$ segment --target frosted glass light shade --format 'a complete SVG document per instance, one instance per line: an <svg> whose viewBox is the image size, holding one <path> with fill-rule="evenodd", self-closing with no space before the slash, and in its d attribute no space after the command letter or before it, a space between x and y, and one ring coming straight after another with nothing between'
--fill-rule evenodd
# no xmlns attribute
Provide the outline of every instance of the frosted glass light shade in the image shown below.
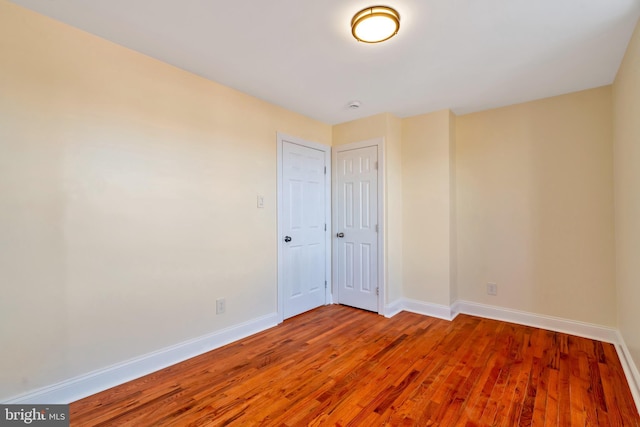
<svg viewBox="0 0 640 427"><path fill-rule="evenodd" d="M353 18L351 24L353 36L359 41L367 43L378 43L387 40L397 34L400 24L400 17L397 11L389 7L383 6L369 7L358 12Z"/></svg>

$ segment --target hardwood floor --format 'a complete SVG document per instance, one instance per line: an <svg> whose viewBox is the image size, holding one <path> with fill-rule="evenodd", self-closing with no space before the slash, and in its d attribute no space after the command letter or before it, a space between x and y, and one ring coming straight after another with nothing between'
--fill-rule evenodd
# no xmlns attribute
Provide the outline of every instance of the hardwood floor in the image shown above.
<svg viewBox="0 0 640 427"><path fill-rule="evenodd" d="M554 426L640 426L640 420L614 347L609 344L550 331L463 315L451 322L405 312L388 319L376 314L333 304L288 320L276 327L171 367L71 404L71 426L116 425L146 426L173 425L183 426L220 425L318 426L323 425L358 426L514 426L519 425Z"/></svg>

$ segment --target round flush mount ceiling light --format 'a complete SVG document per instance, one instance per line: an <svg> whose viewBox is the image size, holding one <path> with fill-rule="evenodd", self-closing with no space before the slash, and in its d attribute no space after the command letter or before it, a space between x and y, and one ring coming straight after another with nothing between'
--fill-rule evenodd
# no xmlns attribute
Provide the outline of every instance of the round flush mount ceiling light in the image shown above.
<svg viewBox="0 0 640 427"><path fill-rule="evenodd" d="M352 34L359 41L367 43L378 43L389 39L399 32L400 22L400 14L395 10L386 6L372 6L364 9L355 14L351 22Z"/></svg>

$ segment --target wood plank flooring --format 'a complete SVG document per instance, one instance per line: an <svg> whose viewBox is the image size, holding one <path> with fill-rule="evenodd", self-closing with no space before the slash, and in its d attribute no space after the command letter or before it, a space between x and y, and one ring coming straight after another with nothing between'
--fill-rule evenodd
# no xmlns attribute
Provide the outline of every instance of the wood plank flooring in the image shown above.
<svg viewBox="0 0 640 427"><path fill-rule="evenodd" d="M376 314L338 305L323 307L288 320L276 327L171 367L71 404L71 426L216 426L220 425L311 426L519 426L640 426L640 420L614 347L609 344L545 330L463 315L451 322L405 312L388 319Z"/></svg>

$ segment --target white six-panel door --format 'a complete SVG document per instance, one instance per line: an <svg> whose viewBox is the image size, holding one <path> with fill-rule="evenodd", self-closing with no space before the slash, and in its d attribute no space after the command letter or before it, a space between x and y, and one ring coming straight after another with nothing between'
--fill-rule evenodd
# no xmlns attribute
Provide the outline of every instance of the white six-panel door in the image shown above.
<svg viewBox="0 0 640 427"><path fill-rule="evenodd" d="M309 147L282 140L282 178L281 236L283 311L285 319L325 304L326 258L326 233L325 228L326 220L325 152Z"/></svg>
<svg viewBox="0 0 640 427"><path fill-rule="evenodd" d="M338 303L378 312L378 214L378 183L377 158L378 148L373 146L356 149L338 152L335 173L337 180L335 187L337 193L334 199L336 216L334 225L336 244L336 261L335 270L337 298Z"/></svg>

